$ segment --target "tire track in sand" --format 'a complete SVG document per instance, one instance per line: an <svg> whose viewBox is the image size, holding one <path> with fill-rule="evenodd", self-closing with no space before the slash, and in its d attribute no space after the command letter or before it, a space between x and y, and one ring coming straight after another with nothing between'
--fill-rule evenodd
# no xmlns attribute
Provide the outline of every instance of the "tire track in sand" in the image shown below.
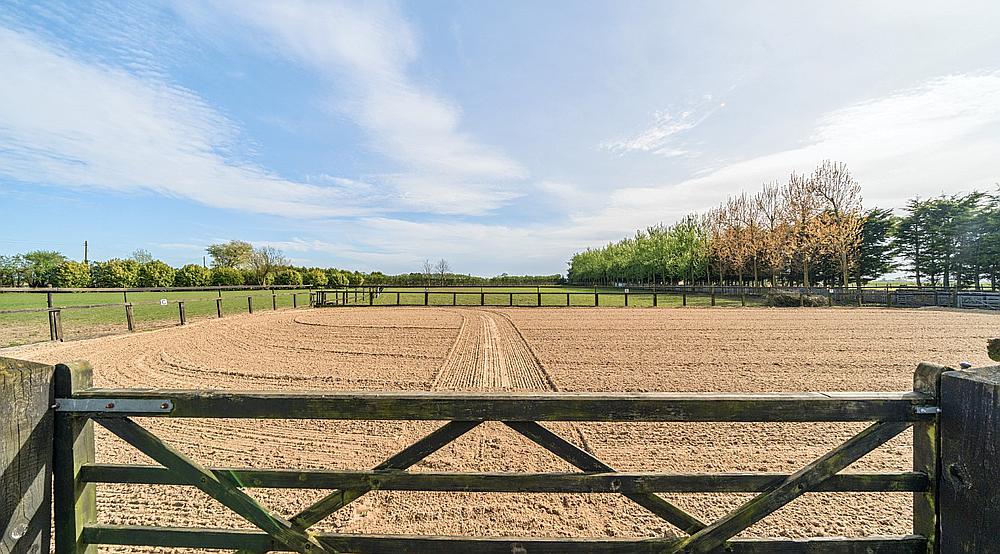
<svg viewBox="0 0 1000 554"><path fill-rule="evenodd" d="M462 318L462 323L456 340L446 357L432 385L432 390L443 391L531 391L556 390L551 380L523 337L510 320L502 314L486 310L458 310Z"/></svg>

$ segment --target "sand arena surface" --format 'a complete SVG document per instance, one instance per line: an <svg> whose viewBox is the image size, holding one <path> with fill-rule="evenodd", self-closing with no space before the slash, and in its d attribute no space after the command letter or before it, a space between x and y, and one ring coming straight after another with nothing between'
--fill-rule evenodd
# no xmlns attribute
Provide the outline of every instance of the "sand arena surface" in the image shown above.
<svg viewBox="0 0 1000 554"><path fill-rule="evenodd" d="M996 333L1000 315L927 310L838 309L506 309L386 307L303 310L237 316L158 331L59 344L41 344L0 351L4 355L49 362L83 359L93 362L97 386L285 390L377 390L732 391L740 392L910 390L913 369L920 360L986 365L985 338ZM619 495L498 494L375 492L365 495L318 525L318 529L365 533L573 536L674 536L676 529ZM795 471L860 430L865 424L656 424L557 423L545 425L619 470L691 472L754 471ZM363 422L146 419L142 424L205 465L321 469L369 469L441 424L433 422ZM911 494L810 493L749 529L745 536L787 536L909 534ZM250 527L195 488L98 485L99 519L107 523L185 526ZM574 468L497 423L485 423L429 457L412 471L569 471ZM852 466L849 471L894 471L910 469L911 435L908 431ZM717 518L751 496L746 494L663 495L704 520ZM250 493L280 514L288 517L322 496L324 492L250 489ZM141 454L98 428L98 461L148 464Z"/></svg>

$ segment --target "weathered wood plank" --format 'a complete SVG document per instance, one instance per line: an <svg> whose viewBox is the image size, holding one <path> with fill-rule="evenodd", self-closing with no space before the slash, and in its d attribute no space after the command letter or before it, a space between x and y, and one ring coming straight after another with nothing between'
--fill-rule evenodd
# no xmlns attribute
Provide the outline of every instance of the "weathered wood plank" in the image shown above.
<svg viewBox="0 0 1000 554"><path fill-rule="evenodd" d="M919 393L776 393L751 394L633 393L604 394L584 393L464 393L406 392L300 392L202 391L155 389L128 390L114 389L93 389L79 395L83 398L154 398L171 400L175 407L169 414L153 412L141 415L202 418L229 417L236 412L245 418L384 420L493 420L516 421L728 421L736 422L875 421L916 421L934 418L914 413L914 407L932 404L933 398Z"/></svg>
<svg viewBox="0 0 1000 554"><path fill-rule="evenodd" d="M906 429L910 424L898 422L879 422L870 426L836 448L807 465L784 481L781 485L748 501L722 518L688 538L670 552L707 553L716 550L731 538L801 495L807 490L826 480Z"/></svg>
<svg viewBox="0 0 1000 554"><path fill-rule="evenodd" d="M504 421L506 425L581 470L592 472L614 472L613 468L544 427L536 422L522 422ZM704 528L705 524L663 498L654 494L623 492L623 496L640 505L680 529L688 533L693 533Z"/></svg>
<svg viewBox="0 0 1000 554"><path fill-rule="evenodd" d="M198 488L275 539L279 543L304 554L311 554L330 551L313 536L293 527L290 522L272 513L262 506L227 479L221 478L162 441L130 419L97 420L104 427L154 460L181 476L190 484Z"/></svg>
<svg viewBox="0 0 1000 554"><path fill-rule="evenodd" d="M87 542L82 536L84 526L96 522L96 493L94 485L80 482L79 477L80 468L85 464L95 463L94 422L66 412L56 412L54 422L53 465L55 554L97 554L96 546ZM62 398L74 396L92 385L92 367L84 360L55 365L54 380L55 397Z"/></svg>
<svg viewBox="0 0 1000 554"><path fill-rule="evenodd" d="M425 554L432 551L453 554L658 554L676 544L678 539L508 538L381 535L349 535L317 533L318 541L338 551L365 554ZM258 551L283 549L264 533L244 530L117 526L111 525L93 525L86 529L86 539L104 544L132 546L162 546L178 548L242 549ZM849 539L840 538L776 539L750 539L730 541L726 546L726 553L744 554L916 554L924 549L924 538L917 536L892 536Z"/></svg>
<svg viewBox="0 0 1000 554"><path fill-rule="evenodd" d="M577 473L486 473L375 471L305 470L237 468L222 467L209 469L218 476L228 476L242 487L261 488L323 489L368 488L375 490L414 491L575 493L747 492L764 492L781 484L790 474L766 473L670 474L647 472ZM922 492L928 489L927 475L919 472L883 472L879 473L838 473L809 491L817 492ZM163 467L147 465L107 464L93 464L82 467L81 479L87 482L185 485L184 480Z"/></svg>
<svg viewBox="0 0 1000 554"><path fill-rule="evenodd" d="M987 554L1000 552L1000 445L1000 366L964 371L951 371L941 374L941 464L939 500L940 512L940 552L982 553Z"/></svg>
<svg viewBox="0 0 1000 554"><path fill-rule="evenodd" d="M53 379L54 368L49 365L0 357L0 484L0 552L15 554L45 554L50 550L52 449L53 439L53 413L50 408L54 400Z"/></svg>

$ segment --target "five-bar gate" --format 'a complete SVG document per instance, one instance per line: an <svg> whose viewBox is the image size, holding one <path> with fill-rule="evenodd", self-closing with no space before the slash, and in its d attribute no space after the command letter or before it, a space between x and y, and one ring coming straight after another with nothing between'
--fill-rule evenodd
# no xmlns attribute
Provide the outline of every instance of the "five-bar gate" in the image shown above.
<svg viewBox="0 0 1000 554"><path fill-rule="evenodd" d="M915 373L914 390L900 393L644 394L542 393L499 394L395 392L305 392L299 393L109 389L93 388L89 364L79 362L55 366L53 409L35 414L39 421L53 417L55 550L61 554L94 552L97 545L151 546L231 549L249 553L268 551L390 553L440 552L497 553L675 553L718 552L887 553L948 552L948 540L969 541L941 523L946 518L939 488L952 484L939 468L962 476L962 487L991 487L983 472L996 477L996 460L954 470L942 456L941 409L949 410L941 392L942 375L970 379L940 366L922 363ZM684 532L682 538L575 538L370 535L314 532L311 527L372 490L549 493L599 493L623 495ZM620 472L546 427L552 421L630 422L871 422L861 432L790 474L764 473L685 474ZM202 466L136 422L135 417L372 420L442 420L441 427L369 470L248 469ZM743 531L806 492L912 492L914 513L912 535L886 537L786 539L735 539ZM195 486L252 524L257 530L108 525L98 521L95 487L102 483L134 483ZM578 468L578 472L508 474L407 471L411 466L486 421L498 421ZM913 471L860 473L842 471L869 452L912 427L914 435ZM705 522L657 493L752 492L757 495L718 520ZM277 514L244 493L246 487L326 489L328 494L298 514ZM103 426L157 463L153 465L97 464L94 457L94 425ZM988 413L965 421L961 432L986 432L997 427L997 420ZM992 386L951 401L957 414L976 395L1000 394L999 377ZM10 368L39 372L48 366L1 360ZM980 521L998 521L997 513L978 514ZM48 524L36 522L38 536L47 536Z"/></svg>

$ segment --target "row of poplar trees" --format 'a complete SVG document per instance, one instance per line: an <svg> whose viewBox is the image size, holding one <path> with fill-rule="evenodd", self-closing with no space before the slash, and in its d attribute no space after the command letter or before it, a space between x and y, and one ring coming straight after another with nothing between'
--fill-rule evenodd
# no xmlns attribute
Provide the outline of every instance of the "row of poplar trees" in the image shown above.
<svg viewBox="0 0 1000 554"><path fill-rule="evenodd" d="M860 186L843 162L824 161L810 174L791 174L786 182L765 183L757 194L737 194L707 213L689 215L671 226L658 225L606 246L577 253L569 261L568 277L572 283L601 284L698 283L824 286L858 286L897 270L906 270L917 285L981 287L984 279L996 290L1000 273L1000 194L975 193L911 201L896 215L891 209L863 209Z"/></svg>

